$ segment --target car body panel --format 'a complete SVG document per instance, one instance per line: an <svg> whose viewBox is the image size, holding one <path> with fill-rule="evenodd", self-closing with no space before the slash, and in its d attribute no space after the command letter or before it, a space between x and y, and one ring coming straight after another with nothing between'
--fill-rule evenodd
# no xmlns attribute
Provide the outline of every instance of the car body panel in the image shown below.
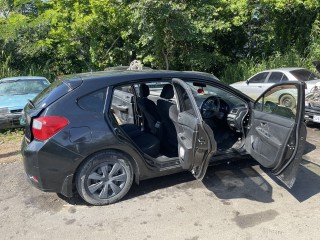
<svg viewBox="0 0 320 240"><path fill-rule="evenodd" d="M267 89L265 93L256 101L255 106L252 110L251 117L250 129L246 138L245 146L248 153L263 166L272 170L272 173L279 177L289 188L291 188L296 178L297 168L301 160L301 147L303 150L306 137L306 132L304 131L305 125L303 121L304 115L304 84L300 82L286 82L288 83L277 84ZM281 91L281 87L295 87L297 91L297 99L296 114L294 118L290 115L278 115L275 109L271 110L265 110L262 108L267 108L267 104L263 104L268 93L273 93L275 89ZM287 166L291 166L294 165L289 171ZM262 105L258 103L262 101Z"/></svg>

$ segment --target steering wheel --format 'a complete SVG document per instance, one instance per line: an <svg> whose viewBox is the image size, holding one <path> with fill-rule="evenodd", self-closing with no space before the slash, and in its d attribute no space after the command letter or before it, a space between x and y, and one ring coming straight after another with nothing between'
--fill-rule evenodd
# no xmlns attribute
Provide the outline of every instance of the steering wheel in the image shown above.
<svg viewBox="0 0 320 240"><path fill-rule="evenodd" d="M218 97L212 96L211 96L206 99L205 99L200 108L200 111L203 118L211 118L219 114L220 105L220 101Z"/></svg>

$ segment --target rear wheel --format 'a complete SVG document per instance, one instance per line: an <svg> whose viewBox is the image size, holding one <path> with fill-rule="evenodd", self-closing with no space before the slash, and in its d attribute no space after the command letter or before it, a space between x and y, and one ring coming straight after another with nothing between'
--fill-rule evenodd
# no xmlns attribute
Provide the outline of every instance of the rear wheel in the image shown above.
<svg viewBox="0 0 320 240"><path fill-rule="evenodd" d="M133 177L133 171L131 163L126 156L118 152L112 151L104 151L93 155L80 167L76 176L76 187L79 194L86 202L95 205L105 205L117 202L119 200L126 195L132 185Z"/></svg>
<svg viewBox="0 0 320 240"><path fill-rule="evenodd" d="M296 101L294 97L292 95L288 94L286 94L282 95L279 99L279 104L289 108L292 109L294 109L296 106Z"/></svg>

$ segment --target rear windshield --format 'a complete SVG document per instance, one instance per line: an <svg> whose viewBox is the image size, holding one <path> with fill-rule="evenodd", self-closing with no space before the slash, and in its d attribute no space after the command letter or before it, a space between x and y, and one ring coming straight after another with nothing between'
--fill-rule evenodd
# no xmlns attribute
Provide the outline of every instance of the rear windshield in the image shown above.
<svg viewBox="0 0 320 240"><path fill-rule="evenodd" d="M56 81L52 83L49 87L44 90L33 99L32 101L35 106L35 108L44 107L50 104L58 99L64 95L69 91L71 90L69 86L63 83L63 81L57 80Z"/></svg>
<svg viewBox="0 0 320 240"><path fill-rule="evenodd" d="M314 73L306 69L300 69L296 70L290 71L291 74L297 78L297 80L302 81L306 81L319 79L320 77Z"/></svg>

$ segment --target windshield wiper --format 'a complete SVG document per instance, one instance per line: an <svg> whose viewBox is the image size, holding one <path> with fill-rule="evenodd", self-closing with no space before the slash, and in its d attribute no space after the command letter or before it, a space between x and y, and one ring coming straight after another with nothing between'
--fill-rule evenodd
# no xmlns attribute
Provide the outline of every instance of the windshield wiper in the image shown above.
<svg viewBox="0 0 320 240"><path fill-rule="evenodd" d="M28 101L33 108L35 108L35 104L31 101L33 100L28 99Z"/></svg>

